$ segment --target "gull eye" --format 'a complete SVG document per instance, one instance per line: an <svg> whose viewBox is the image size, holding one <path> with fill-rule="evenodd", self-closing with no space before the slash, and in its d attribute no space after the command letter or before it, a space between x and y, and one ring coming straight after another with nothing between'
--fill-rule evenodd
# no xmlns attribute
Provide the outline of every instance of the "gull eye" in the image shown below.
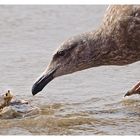
<svg viewBox="0 0 140 140"><path fill-rule="evenodd" d="M57 51L55 55L54 53L53 59L61 58L61 57L65 56L66 52L67 51L58 51L58 53Z"/></svg>
<svg viewBox="0 0 140 140"><path fill-rule="evenodd" d="M65 55L65 51L60 51L56 53L58 54L56 55L63 56Z"/></svg>
<svg viewBox="0 0 140 140"><path fill-rule="evenodd" d="M8 93L4 94L7 96L8 96Z"/></svg>

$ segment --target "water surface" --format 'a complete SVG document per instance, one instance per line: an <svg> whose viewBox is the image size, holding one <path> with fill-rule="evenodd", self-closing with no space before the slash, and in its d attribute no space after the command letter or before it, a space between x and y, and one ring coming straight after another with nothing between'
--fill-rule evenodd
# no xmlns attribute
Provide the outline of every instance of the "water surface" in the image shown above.
<svg viewBox="0 0 140 140"><path fill-rule="evenodd" d="M5 119L0 119L0 134L8 135L12 134L39 135L43 134L48 135L140 135L140 96L135 96L128 98L123 98L126 91L132 86L138 82L140 73L139 69L140 67L139 62L129 65L119 67L115 66L105 66L94 68L57 78L44 88L42 92L33 97L31 93L31 88L35 80L45 69L51 58L51 56L60 43L71 36L87 31L93 30L98 27L107 6L0 6L0 75L0 92L3 93L6 89L11 89L16 97L19 98L28 99L33 105L37 106L41 109L41 113L37 115L25 118Z"/></svg>

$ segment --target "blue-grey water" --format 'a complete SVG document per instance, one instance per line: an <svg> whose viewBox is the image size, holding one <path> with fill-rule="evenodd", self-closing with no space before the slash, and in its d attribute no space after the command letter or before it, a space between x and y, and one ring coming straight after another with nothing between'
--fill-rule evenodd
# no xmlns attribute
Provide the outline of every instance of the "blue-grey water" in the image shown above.
<svg viewBox="0 0 140 140"><path fill-rule="evenodd" d="M0 119L0 134L7 135L13 134L38 135L94 135L140 135L140 96L134 96L127 98L123 98L126 91L139 81L140 76L140 64L139 62L129 65L119 67L115 66L105 66L94 68L57 78L44 88L42 92L33 97L31 93L31 87L36 79L45 69L51 58L51 56L55 50L63 41L71 36L87 31L93 30L97 28L102 20L105 10L107 6L99 6L95 5L91 6L46 6L25 6L8 6L1 5L0 8L0 93L4 93L7 89L11 89L15 97L29 100L34 105L41 109L41 113L35 116L22 118L6 119Z"/></svg>

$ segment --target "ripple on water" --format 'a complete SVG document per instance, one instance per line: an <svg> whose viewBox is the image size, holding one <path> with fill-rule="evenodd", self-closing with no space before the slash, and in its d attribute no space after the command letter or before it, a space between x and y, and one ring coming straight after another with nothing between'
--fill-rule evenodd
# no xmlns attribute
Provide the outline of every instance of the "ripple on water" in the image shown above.
<svg viewBox="0 0 140 140"><path fill-rule="evenodd" d="M133 129L127 129L127 132L124 132L124 127L130 127L130 128L134 127L136 131L140 128L135 126L135 125L140 123L139 121L140 117L139 115L140 111L140 104L139 100L130 99L111 101L113 102L104 102L99 108L97 107L92 106L92 101L94 101L94 103L99 102L104 100L102 99L97 99L93 98L90 100L86 100L85 102L73 103L67 103L69 104L61 103L57 103L45 105L40 106L41 113L37 116L32 116L24 118L18 119L5 120L1 120L0 125L1 134L4 134L6 129L8 129L7 134L19 134L23 129L23 134L44 134L53 135L51 134L58 135L67 135L74 134L72 135L85 134L94 134L98 135L111 134L125 134L130 133L134 131ZM21 128L20 131L15 132L17 128ZM8 130L13 129L15 131L10 131Z"/></svg>
<svg viewBox="0 0 140 140"><path fill-rule="evenodd" d="M1 112L0 110L0 119L8 119L21 118L28 117L32 116L39 115L41 111L40 108L36 107L27 106L25 109L25 106L8 106L4 108L3 108Z"/></svg>
<svg viewBox="0 0 140 140"><path fill-rule="evenodd" d="M1 135L8 135L6 134L11 135L31 135L33 134L28 131L28 130L18 127L14 127L10 128L4 129L0 132Z"/></svg>
<svg viewBox="0 0 140 140"><path fill-rule="evenodd" d="M41 116L40 116L30 120L23 120L25 121L20 124L24 123L24 128L28 129L30 128L30 132L33 131L34 131L34 126L36 129L36 133L42 133L40 128L42 128L44 132L46 129L46 132L44 133L51 134L55 134L59 131L57 130L63 130L62 132L66 131L65 132L65 134L68 133L72 129L76 131L78 127L83 127L86 126L85 130L87 128L91 130L93 130L93 134L94 133L94 129L98 129L95 127L99 126L108 125L116 125L116 123L115 122L111 120L111 121L108 120L98 119L91 117L92 118L88 117L77 116L73 117L47 117L43 115ZM33 127L30 127L31 125ZM77 127L75 127L76 125Z"/></svg>

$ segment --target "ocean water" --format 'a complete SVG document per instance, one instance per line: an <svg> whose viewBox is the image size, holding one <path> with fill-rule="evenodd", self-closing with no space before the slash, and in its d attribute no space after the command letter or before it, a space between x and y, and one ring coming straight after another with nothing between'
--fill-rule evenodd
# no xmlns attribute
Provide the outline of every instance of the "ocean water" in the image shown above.
<svg viewBox="0 0 140 140"><path fill-rule="evenodd" d="M103 66L82 71L69 75L57 78L47 85L44 90L35 96L32 96L31 91L31 87L36 79L45 69L50 60L53 53L58 46L65 40L71 36L96 29L101 22L107 5L97 6L99 5L84 6L62 5L50 6L52 5L36 6L32 5L16 6L1 5L0 8L0 93L3 93L10 88L16 98L29 100L32 105L40 108L41 112L35 115L21 118L5 119L0 119L0 134L3 135L78 135L140 135L140 99L139 95L130 97L124 98L124 94L135 84L139 81L140 70L140 63L138 62L130 65L122 66Z"/></svg>

